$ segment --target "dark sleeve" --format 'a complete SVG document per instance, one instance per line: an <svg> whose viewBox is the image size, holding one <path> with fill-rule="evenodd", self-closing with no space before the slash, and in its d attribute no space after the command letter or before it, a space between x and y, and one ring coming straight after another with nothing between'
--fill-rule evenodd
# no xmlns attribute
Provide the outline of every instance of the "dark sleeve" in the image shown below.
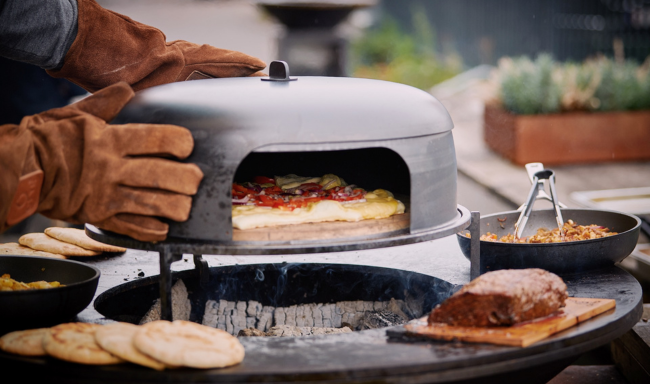
<svg viewBox="0 0 650 384"><path fill-rule="evenodd" d="M77 0L0 0L0 56L19 61L36 65L44 69L55 69L62 66L64 57L76 37L78 9Z"/></svg>

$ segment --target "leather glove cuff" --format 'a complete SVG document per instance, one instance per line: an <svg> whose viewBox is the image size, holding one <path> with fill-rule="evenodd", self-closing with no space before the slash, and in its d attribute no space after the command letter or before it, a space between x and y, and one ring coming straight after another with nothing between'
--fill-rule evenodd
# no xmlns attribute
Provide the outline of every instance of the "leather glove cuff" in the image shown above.
<svg viewBox="0 0 650 384"><path fill-rule="evenodd" d="M7 226L11 226L27 218L36 212L40 201L40 194L44 178L44 174L42 170L36 170L20 177L14 196L10 205L6 220Z"/></svg>
<svg viewBox="0 0 650 384"><path fill-rule="evenodd" d="M0 202L0 231L23 220L36 212L39 204L41 189L43 182L43 173L38 162L32 141L32 135L25 127L13 125L0 126L0 169Z"/></svg>

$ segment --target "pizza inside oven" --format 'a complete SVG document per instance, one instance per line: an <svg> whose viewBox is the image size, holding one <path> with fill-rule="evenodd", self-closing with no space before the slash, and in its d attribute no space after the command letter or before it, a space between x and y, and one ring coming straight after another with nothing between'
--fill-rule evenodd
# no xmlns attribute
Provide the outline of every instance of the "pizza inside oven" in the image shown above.
<svg viewBox="0 0 650 384"><path fill-rule="evenodd" d="M252 154L241 164L232 186L232 220L233 228L243 230L265 227L327 222L355 222L382 219L405 213L406 208L402 198L396 198L393 192L388 189L393 186L402 191L394 182L385 182L386 187L381 188L381 180L385 179L377 169L371 170L367 166L371 164L379 165L379 170L392 167L381 165L389 158L396 162L402 160L390 150L356 151L336 151L309 153L294 153ZM362 164L351 164L360 157L368 160L370 155L379 155L384 160ZM379 182L371 182L366 185L355 183L356 178L363 182L368 180L368 176L378 178ZM295 173L279 173L291 168L290 164L294 165ZM324 170L342 171L340 173L314 173ZM274 163L280 172L273 172Z"/></svg>

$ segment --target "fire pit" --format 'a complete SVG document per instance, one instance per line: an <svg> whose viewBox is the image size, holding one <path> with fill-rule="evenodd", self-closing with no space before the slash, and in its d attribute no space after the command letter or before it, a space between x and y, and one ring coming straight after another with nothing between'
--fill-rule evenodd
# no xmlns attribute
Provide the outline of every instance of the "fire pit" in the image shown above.
<svg viewBox="0 0 650 384"><path fill-rule="evenodd" d="M222 370L177 369L160 372L129 364L102 367L75 365L48 358L29 358L0 354L0 368L7 373L28 373L29 377L76 383L89 382L117 383L198 382L393 382L517 383L522 382L545 383L583 353L613 340L635 324L641 316L641 288L632 276L616 266L583 274L563 275L571 296L610 298L617 299L615 309L526 348L507 347L482 344L425 341L404 337L399 326L332 335L309 336L292 338L274 337L245 337L239 338L246 349L246 357L242 364ZM409 301L408 297L423 298L423 308L428 308L460 286L436 277L396 269L342 264L257 264L241 266L211 267L208 280L197 269L172 273L173 281L184 280L193 305L192 316L195 320L202 318L206 302L210 299L249 300L280 306L330 302L338 300L388 300L392 298ZM148 310L157 295L156 275L116 286L104 292L95 301L96 309L109 318L136 320ZM448 268L442 256L434 256L431 261ZM138 253L139 263L145 263L147 259ZM441 276L452 276L453 272L440 271Z"/></svg>
<svg viewBox="0 0 650 384"><path fill-rule="evenodd" d="M394 269L348 265L310 264L259 264L210 268L207 276L199 277L196 270L175 273L174 281L182 280L188 292L192 307L189 320L213 326L217 326L216 311L210 311L222 304L220 313L224 315L223 328L236 336L241 329L253 327L265 332L271 325L288 325L302 327L322 327L339 328L346 325L353 330L371 328L374 316L381 314L391 318L391 313L404 321L392 321L399 324L422 316L460 287L437 278L422 274ZM157 275L115 287L101 294L95 301L95 307L101 314L113 320L139 322L159 296ZM223 311L225 306L229 307L227 314Z"/></svg>

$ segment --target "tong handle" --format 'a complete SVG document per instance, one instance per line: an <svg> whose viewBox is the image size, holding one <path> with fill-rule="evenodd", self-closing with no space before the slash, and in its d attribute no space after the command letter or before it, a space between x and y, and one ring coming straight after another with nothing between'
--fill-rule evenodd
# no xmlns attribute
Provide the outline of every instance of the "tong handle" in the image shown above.
<svg viewBox="0 0 650 384"><path fill-rule="evenodd" d="M534 179L536 173L544 170L544 167L542 163L527 163L525 166L531 184L535 184Z"/></svg>
<svg viewBox="0 0 650 384"><path fill-rule="evenodd" d="M557 199L557 194L555 190L555 178L553 170L544 170L533 173L532 185L526 202L520 207L521 213L515 225L515 236L517 239L521 237L533 207L535 200L539 198L542 193L552 202L556 219L561 236L564 236L563 226L564 222L561 212L561 207L559 202ZM548 183L551 195L549 198L544 191L544 185Z"/></svg>
<svg viewBox="0 0 650 384"><path fill-rule="evenodd" d="M545 192L546 188L548 184L548 180L544 179L536 183L534 180L535 173L545 170L542 163L527 163L525 166L530 181L533 185L537 184L538 192L536 199L544 199L549 201L555 204L554 200ZM564 204L562 203L555 199L560 208L569 208ZM524 203L516 210L521 211L524 209Z"/></svg>

